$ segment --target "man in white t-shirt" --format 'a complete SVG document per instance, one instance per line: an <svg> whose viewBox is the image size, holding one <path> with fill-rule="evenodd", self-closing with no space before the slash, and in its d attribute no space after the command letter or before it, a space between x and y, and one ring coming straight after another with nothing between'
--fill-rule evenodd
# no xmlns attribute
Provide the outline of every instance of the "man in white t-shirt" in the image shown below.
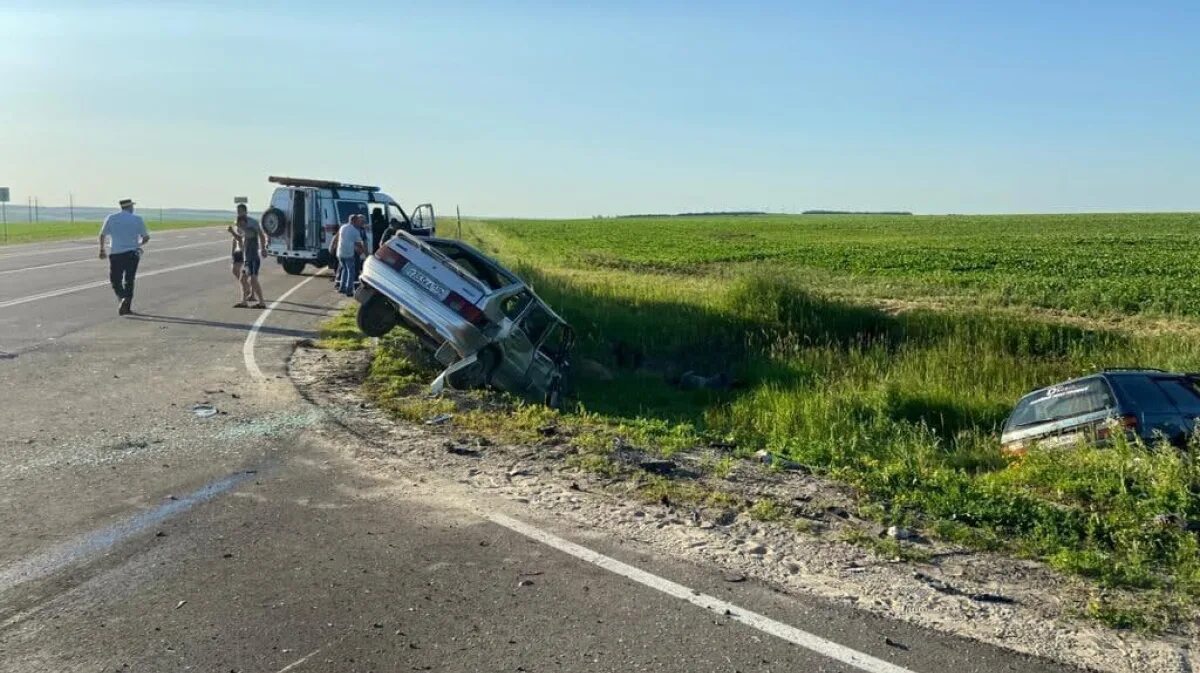
<svg viewBox="0 0 1200 673"><path fill-rule="evenodd" d="M342 226L335 236L332 246L338 261L338 288L341 293L347 296L352 296L359 272L359 257L366 255L366 241L363 230L365 220L362 215L351 215L350 221Z"/></svg>
<svg viewBox="0 0 1200 673"><path fill-rule="evenodd" d="M106 217L99 235L99 259L109 259L110 267L110 281L119 303L118 315L127 315L133 312L131 308L133 298L135 277L142 252L142 246L151 239L143 218L133 213L134 202L129 199L122 199L119 203L121 210ZM106 252L106 241L110 242L109 248Z"/></svg>

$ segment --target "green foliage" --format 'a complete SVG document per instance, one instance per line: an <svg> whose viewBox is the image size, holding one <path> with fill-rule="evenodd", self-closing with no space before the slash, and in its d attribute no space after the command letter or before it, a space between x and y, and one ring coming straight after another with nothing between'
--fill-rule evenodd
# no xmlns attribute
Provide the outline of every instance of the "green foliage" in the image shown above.
<svg viewBox="0 0 1200 673"><path fill-rule="evenodd" d="M356 324L357 304L346 307L332 318L321 324L319 328L317 346L329 350L363 350L369 343L369 338L360 332Z"/></svg>
<svg viewBox="0 0 1200 673"><path fill-rule="evenodd" d="M608 429L595 434L598 448L617 435L669 453L717 440L734 442L742 456L761 448L853 485L882 520L916 523L940 539L1043 558L1062 570L1093 577L1101 584L1200 596L1200 547L1186 523L1200 521L1200 471L1188 453L1137 446L1038 453L1011 464L998 450L997 432L1015 400L1030 389L1109 366L1137 365L1200 371L1200 341L1187 334L1188 320L1200 316L1200 280L1191 253L1197 215L1144 215L968 217L818 217L656 218L562 222L502 221L470 224L466 237L513 265L577 329L577 361L594 360L611 375L590 377L582 366L577 389L588 423ZM1013 305L1107 314L1173 315L1183 329L1120 331L1088 323L1018 315ZM933 305L951 296L957 309L883 312L870 303L888 297L914 298ZM682 390L678 380L687 371L726 375L737 384L724 390Z"/></svg>

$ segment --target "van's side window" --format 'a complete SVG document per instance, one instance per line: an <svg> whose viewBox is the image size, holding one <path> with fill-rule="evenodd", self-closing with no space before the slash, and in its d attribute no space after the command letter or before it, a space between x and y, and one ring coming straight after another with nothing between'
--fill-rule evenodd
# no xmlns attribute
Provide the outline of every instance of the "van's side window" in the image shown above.
<svg viewBox="0 0 1200 673"><path fill-rule="evenodd" d="M336 204L338 215L338 224L344 224L348 223L351 216L356 214L361 215L369 221L368 214L368 204L363 202L338 200Z"/></svg>

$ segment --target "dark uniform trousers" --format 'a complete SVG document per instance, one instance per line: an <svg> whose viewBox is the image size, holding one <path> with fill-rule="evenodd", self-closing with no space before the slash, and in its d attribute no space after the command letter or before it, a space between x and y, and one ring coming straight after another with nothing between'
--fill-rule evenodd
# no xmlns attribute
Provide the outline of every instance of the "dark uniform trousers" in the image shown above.
<svg viewBox="0 0 1200 673"><path fill-rule="evenodd" d="M119 300L131 303L133 298L135 277L140 259L140 250L109 255L110 267L110 279L113 290Z"/></svg>

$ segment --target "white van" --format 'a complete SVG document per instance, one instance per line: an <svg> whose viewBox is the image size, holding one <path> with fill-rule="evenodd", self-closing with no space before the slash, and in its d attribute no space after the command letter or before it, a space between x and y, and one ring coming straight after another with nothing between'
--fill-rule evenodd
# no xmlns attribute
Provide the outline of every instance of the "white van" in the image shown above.
<svg viewBox="0 0 1200 673"><path fill-rule="evenodd" d="M416 236L427 237L435 235L435 217L431 204L421 204L409 214L390 196L380 191L378 187L322 180L270 176L268 181L280 185L274 190L269 206L262 214L261 223L270 240L265 255L276 257L288 274L300 274L309 263L321 269L334 263L328 250L330 242L340 226L348 222L352 215L361 215L367 220L371 252L376 248L382 232L389 226Z"/></svg>

